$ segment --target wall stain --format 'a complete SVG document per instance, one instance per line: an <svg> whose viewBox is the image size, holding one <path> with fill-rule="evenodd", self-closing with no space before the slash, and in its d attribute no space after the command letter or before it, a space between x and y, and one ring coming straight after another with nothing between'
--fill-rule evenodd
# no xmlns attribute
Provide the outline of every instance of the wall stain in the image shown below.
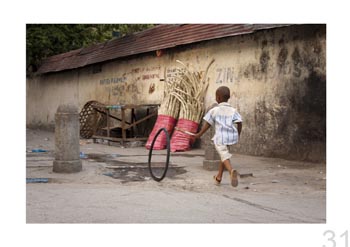
<svg viewBox="0 0 350 247"><path fill-rule="evenodd" d="M319 149L318 158L320 160L325 160L326 140L326 76L313 70L309 72L309 76L299 83L306 86L303 91L298 86L298 84L286 92L286 96L280 97L278 103L284 110L277 115L278 123L276 130L274 139L277 140L279 139L284 140L284 149L290 150L287 158L303 160L315 160L315 157L310 157L312 152L311 145L318 145ZM289 83L290 84L294 84L295 79ZM271 109L265 109L268 111Z"/></svg>
<svg viewBox="0 0 350 247"><path fill-rule="evenodd" d="M292 57L294 68L293 74L295 77L299 77L301 76L301 72L302 60L298 47L295 47L293 54L292 52Z"/></svg>
<svg viewBox="0 0 350 247"><path fill-rule="evenodd" d="M149 90L149 94L152 94L155 90L155 85L153 82L151 85L150 83Z"/></svg>
<svg viewBox="0 0 350 247"><path fill-rule="evenodd" d="M260 65L256 64L250 64L240 70L239 74L238 79L235 80L238 81L239 81L239 77L243 76L247 79L249 78L257 80L261 80L262 78L261 74L259 70L260 69Z"/></svg>
<svg viewBox="0 0 350 247"><path fill-rule="evenodd" d="M270 59L269 52L267 51L263 51L260 57L260 64L261 72L265 73L267 72L268 64Z"/></svg>
<svg viewBox="0 0 350 247"><path fill-rule="evenodd" d="M277 64L279 68L279 72L280 74L283 70L285 73L285 68L286 62L288 55L288 49L286 47L282 47L280 50L277 61Z"/></svg>
<svg viewBox="0 0 350 247"><path fill-rule="evenodd" d="M305 52L305 55L303 59L304 61L304 63L308 70L313 70L318 67L321 67L321 57L323 57L323 55L321 53L321 45L319 41L314 41L309 44L305 45L304 46L303 48Z"/></svg>
<svg viewBox="0 0 350 247"><path fill-rule="evenodd" d="M285 43L284 38L281 38L278 43L279 43L279 46L284 46Z"/></svg>

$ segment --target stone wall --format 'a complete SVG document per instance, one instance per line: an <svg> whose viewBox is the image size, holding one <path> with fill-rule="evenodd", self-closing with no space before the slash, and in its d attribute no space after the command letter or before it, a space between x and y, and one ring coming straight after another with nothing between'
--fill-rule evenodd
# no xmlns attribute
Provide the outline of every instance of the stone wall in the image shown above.
<svg viewBox="0 0 350 247"><path fill-rule="evenodd" d="M153 52L64 72L46 74L27 81L27 126L53 127L54 112L60 104L70 101L76 103L80 109L88 100L96 100L106 104L129 104L160 103L164 93L164 79L174 77L178 64L174 61L178 59L191 66L194 70L203 71L214 57L215 61L208 74L209 86L204 105L208 106L215 102L215 89L224 84L231 89L232 96L229 101L241 114L244 121L241 142L233 148L234 152L299 160L326 161L326 25L295 25L286 27L257 31L256 33L207 41L166 50L162 56L158 57Z"/></svg>

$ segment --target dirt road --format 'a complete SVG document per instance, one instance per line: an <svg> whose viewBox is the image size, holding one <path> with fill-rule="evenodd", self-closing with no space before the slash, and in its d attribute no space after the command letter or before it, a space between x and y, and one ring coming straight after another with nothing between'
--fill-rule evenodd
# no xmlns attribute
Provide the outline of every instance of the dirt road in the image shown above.
<svg viewBox="0 0 350 247"><path fill-rule="evenodd" d="M236 188L230 187L228 173L225 173L222 184L218 186L214 186L212 177L215 173L203 169L204 150L199 149L184 153L172 153L170 168L167 176L160 184L152 180L146 168L148 151L144 147L126 148L97 144L82 139L80 149L82 153L83 171L73 174L60 174L52 172L52 162L54 158L54 133L27 129L27 178L48 178L48 183L26 183L26 207L27 223L322 223L326 222L326 165L241 155L234 155L231 162L241 174L254 173L250 176L239 179L239 186ZM161 161L165 159L165 151L155 152L154 161ZM41 149L48 152L33 153L32 149Z"/></svg>

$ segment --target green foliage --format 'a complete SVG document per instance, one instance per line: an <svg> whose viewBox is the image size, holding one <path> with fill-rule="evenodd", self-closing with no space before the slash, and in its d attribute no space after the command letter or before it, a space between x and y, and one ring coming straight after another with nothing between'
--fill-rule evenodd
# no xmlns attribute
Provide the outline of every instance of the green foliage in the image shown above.
<svg viewBox="0 0 350 247"><path fill-rule="evenodd" d="M31 74L37 70L44 59L50 56L66 52L109 40L113 38L113 32L117 33L121 36L140 31L155 26L152 24L27 24L26 29L26 50L27 74Z"/></svg>

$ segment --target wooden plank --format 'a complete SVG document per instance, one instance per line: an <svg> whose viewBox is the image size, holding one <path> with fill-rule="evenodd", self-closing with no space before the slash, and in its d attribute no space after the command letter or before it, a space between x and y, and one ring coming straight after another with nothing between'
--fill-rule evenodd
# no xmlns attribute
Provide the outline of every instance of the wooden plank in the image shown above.
<svg viewBox="0 0 350 247"><path fill-rule="evenodd" d="M137 121L125 128L126 129L130 128L148 119L158 114L156 113L158 112L155 112Z"/></svg>
<svg viewBox="0 0 350 247"><path fill-rule="evenodd" d="M123 146L123 142L126 138L126 134L125 123L125 111L124 109L120 110L122 111L122 127L121 125L122 131L122 141L123 139L122 144Z"/></svg>
<svg viewBox="0 0 350 247"><path fill-rule="evenodd" d="M130 104L128 105L123 105L107 106L105 107L106 111L102 111L95 108L96 111L102 114L105 114L107 118L107 126L100 129L107 130L107 136L98 136L94 135L92 138L96 139L96 138L114 141L120 141L123 146L123 141L143 141L148 139L148 137L132 138L127 138L126 131L129 129L134 130L134 127L143 122L151 118L152 117L158 115L156 110L150 114L149 113L150 108L158 108L161 104L156 104L138 105ZM147 106L147 115L141 119L137 120L135 114L135 109L139 108L143 108ZM120 127L122 132L122 137L120 138L111 137L111 130L118 127ZM121 119L111 114L110 109L114 109L121 110ZM131 123L126 121L126 114L124 110L131 109ZM111 121L110 117L121 122L121 126L115 126L111 126Z"/></svg>
<svg viewBox="0 0 350 247"><path fill-rule="evenodd" d="M122 141L122 138L109 137L103 136L94 135L92 138L97 139L101 139L115 141Z"/></svg>
<svg viewBox="0 0 350 247"><path fill-rule="evenodd" d="M117 128L121 128L121 126L112 126L108 128L110 128L110 130L112 130ZM106 130L107 130L107 127L104 127L102 128L99 129Z"/></svg>
<svg viewBox="0 0 350 247"><path fill-rule="evenodd" d="M97 139L102 139L114 141L120 142L118 141L123 141L123 138L110 137L102 136L95 135L93 136L92 137L92 138ZM125 138L125 141L147 141L148 137L139 137L137 138Z"/></svg>
<svg viewBox="0 0 350 247"><path fill-rule="evenodd" d="M134 136L134 125L135 127L134 123L136 119L133 118L137 118L135 116L135 110L133 107L131 110L131 119L130 119L132 126L127 127L130 128L131 128L130 134L132 135L130 136Z"/></svg>
<svg viewBox="0 0 350 247"><path fill-rule="evenodd" d="M148 104L138 105L132 104L129 104L121 106L122 109L130 109L135 108L133 109L148 107L158 107L161 105L159 104Z"/></svg>
<svg viewBox="0 0 350 247"><path fill-rule="evenodd" d="M110 117L108 116L110 116L109 112L110 114L109 109L107 109L107 137L110 137Z"/></svg>
<svg viewBox="0 0 350 247"><path fill-rule="evenodd" d="M115 117L115 116L110 114L109 117L119 121L121 122L123 120L117 117ZM107 115L106 113L97 109L96 110L96 111L102 114ZM130 122L125 121L125 123L130 124Z"/></svg>

